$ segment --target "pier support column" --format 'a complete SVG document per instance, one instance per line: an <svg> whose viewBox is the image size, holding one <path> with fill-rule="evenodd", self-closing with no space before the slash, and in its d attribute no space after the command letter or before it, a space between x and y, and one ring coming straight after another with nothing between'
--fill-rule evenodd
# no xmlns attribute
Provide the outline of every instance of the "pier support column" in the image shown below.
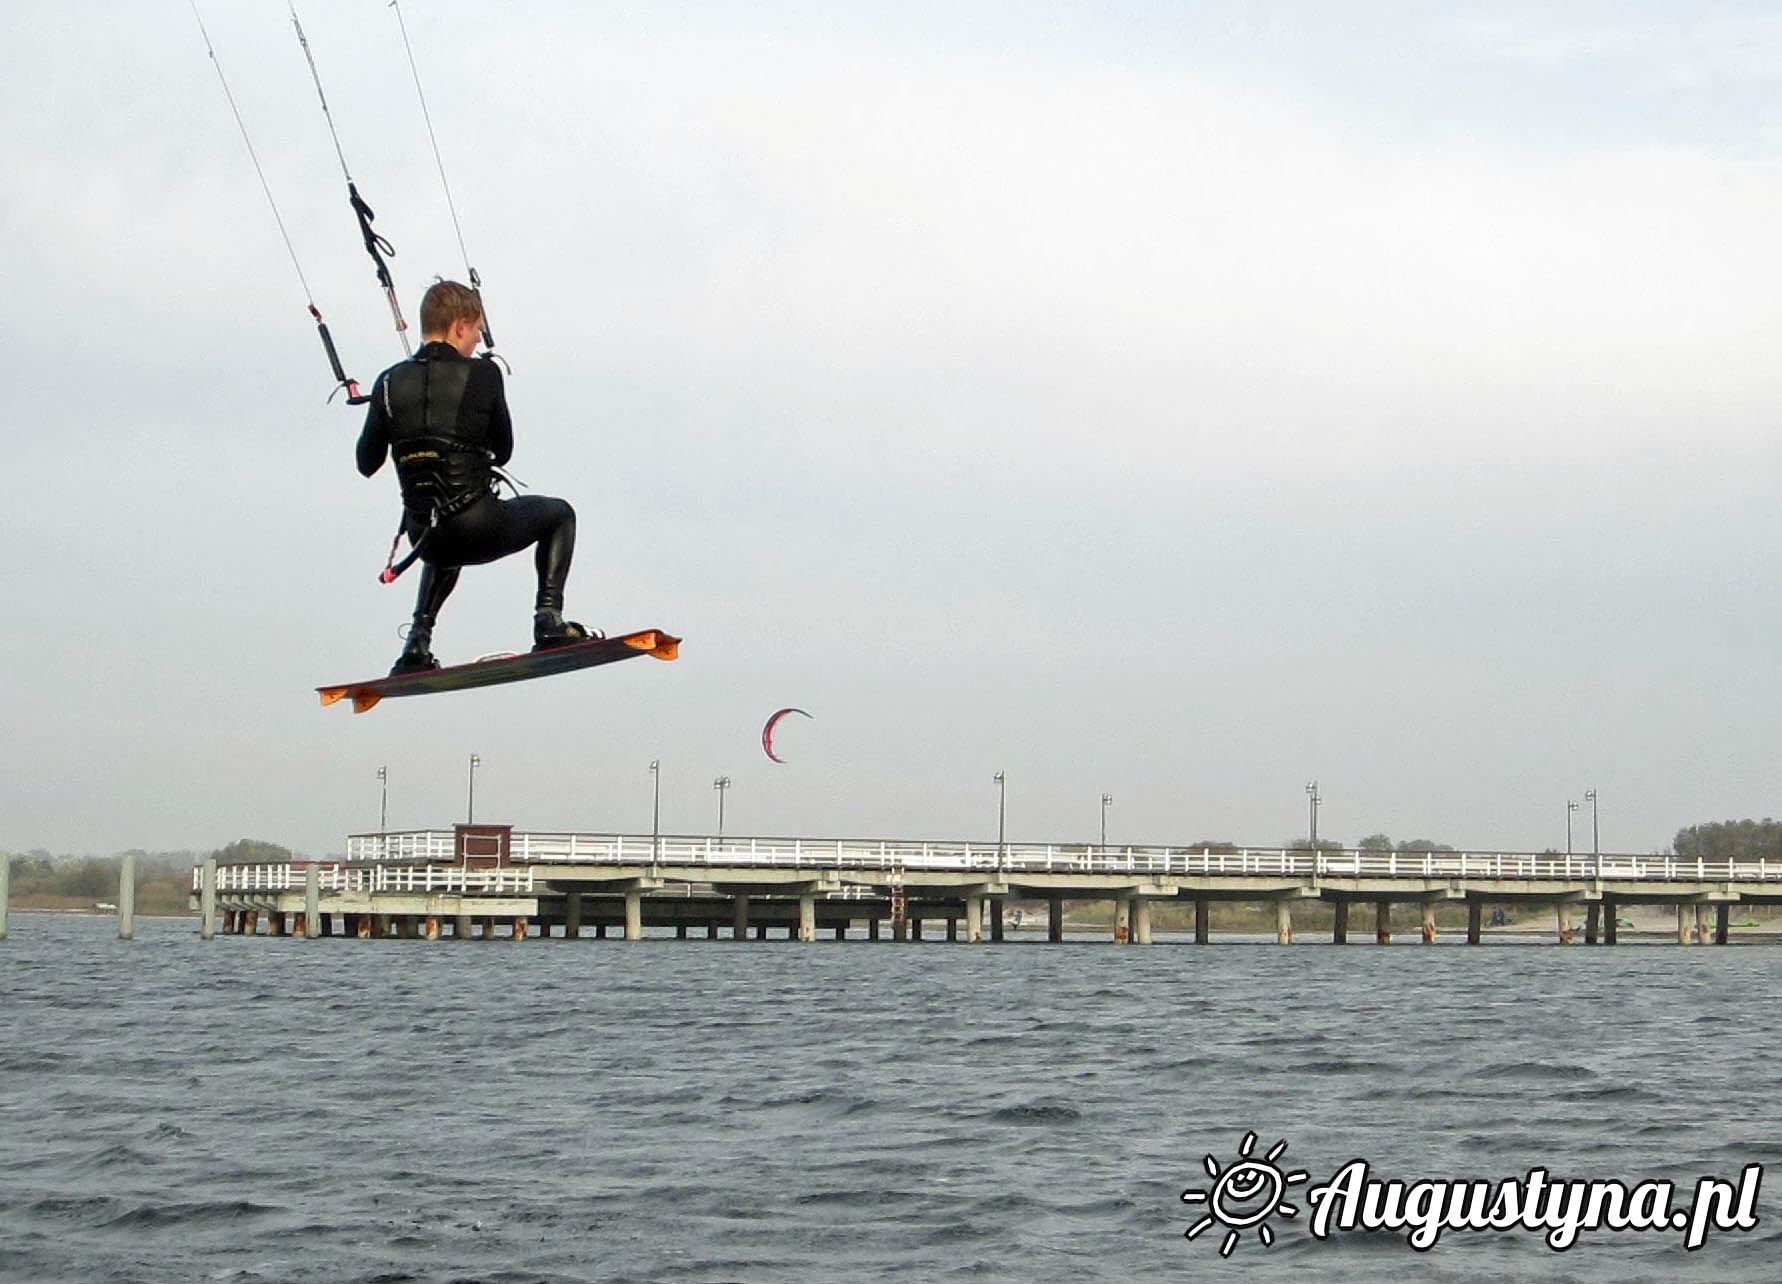
<svg viewBox="0 0 1782 1284"><path fill-rule="evenodd" d="M966 895L965 904L966 938L968 943L981 943L982 937L983 899L974 894Z"/></svg>
<svg viewBox="0 0 1782 1284"><path fill-rule="evenodd" d="M1677 924L1677 937L1679 945L1688 945L1690 940L1690 925L1689 906L1685 903L1679 903L1676 910Z"/></svg>
<svg viewBox="0 0 1782 1284"><path fill-rule="evenodd" d="M306 939L316 939L321 935L320 914L320 871L318 866L312 863L305 868L305 903L303 929L303 934Z"/></svg>
<svg viewBox="0 0 1782 1284"><path fill-rule="evenodd" d="M1063 938L1063 897L1058 895L1048 896L1048 927L1047 940L1054 943L1061 942Z"/></svg>
<svg viewBox="0 0 1782 1284"><path fill-rule="evenodd" d="M733 898L733 914L732 935L734 941L747 941L749 910L749 897L745 895L738 895Z"/></svg>
<svg viewBox="0 0 1782 1284"><path fill-rule="evenodd" d="M1210 939L1210 902L1203 897L1194 901L1194 942L1199 945L1209 944Z"/></svg>
<svg viewBox="0 0 1782 1284"><path fill-rule="evenodd" d="M12 858L9 853L0 852L0 940L5 939L7 934L7 920L10 891L10 871Z"/></svg>
<svg viewBox="0 0 1782 1284"><path fill-rule="evenodd" d="M268 915L268 935L276 937L284 937L287 933L287 922L286 915L279 911L271 911Z"/></svg>
<svg viewBox="0 0 1782 1284"><path fill-rule="evenodd" d="M1557 935L1559 943L1569 945L1574 941L1574 932L1571 924L1570 907L1567 902L1560 902L1555 906Z"/></svg>
<svg viewBox="0 0 1782 1284"><path fill-rule="evenodd" d="M800 895L798 905L797 939L802 942L813 942L815 938L815 894L807 892Z"/></svg>
<svg viewBox="0 0 1782 1284"><path fill-rule="evenodd" d="M684 923L676 924L676 939L683 940L688 939L689 925Z"/></svg>
<svg viewBox="0 0 1782 1284"><path fill-rule="evenodd" d="M1470 899L1467 903L1467 931L1466 942L1470 945L1477 945L1481 943L1482 927L1482 902Z"/></svg>
<svg viewBox="0 0 1782 1284"><path fill-rule="evenodd" d="M485 940L492 940L495 936L495 921L493 916L484 916L480 918L479 938Z"/></svg>
<svg viewBox="0 0 1782 1284"><path fill-rule="evenodd" d="M1151 905L1149 899L1135 898L1133 913L1133 932L1135 943L1142 945L1152 945Z"/></svg>
<svg viewBox="0 0 1782 1284"><path fill-rule="evenodd" d="M373 937L373 916L369 914L361 914L356 916L356 922L354 926L354 934L356 939L367 940Z"/></svg>
<svg viewBox="0 0 1782 1284"><path fill-rule="evenodd" d="M1124 944L1130 940L1131 922L1131 897L1122 896L1116 899L1113 930L1113 941L1118 944Z"/></svg>
<svg viewBox="0 0 1782 1284"><path fill-rule="evenodd" d="M838 941L845 941L847 938L847 932L849 923L845 922L836 924L834 928L834 939Z"/></svg>
<svg viewBox="0 0 1782 1284"><path fill-rule="evenodd" d="M238 923L240 934L247 935L255 935L258 927L258 911L250 909L238 912Z"/></svg>
<svg viewBox="0 0 1782 1284"><path fill-rule="evenodd" d="M1595 945L1599 943L1602 906L1600 902L1590 902L1586 908L1585 939L1585 945Z"/></svg>
<svg viewBox="0 0 1782 1284"><path fill-rule="evenodd" d="M711 940L717 940L719 937L719 924L715 921L707 923L706 939Z"/></svg>
<svg viewBox="0 0 1782 1284"><path fill-rule="evenodd" d="M594 930L595 939L605 939L608 934L608 925L604 923L595 923Z"/></svg>
<svg viewBox="0 0 1782 1284"><path fill-rule="evenodd" d="M136 856L131 853L124 856L121 863L118 905L119 939L132 940L135 908L136 876Z"/></svg>
<svg viewBox="0 0 1782 1284"><path fill-rule="evenodd" d="M641 901L642 895L641 890L634 888L624 892L624 940L635 941L642 938Z"/></svg>
<svg viewBox="0 0 1782 1284"><path fill-rule="evenodd" d="M879 941L881 931L879 919L875 911L867 920L868 941Z"/></svg>
<svg viewBox="0 0 1782 1284"><path fill-rule="evenodd" d="M461 914L454 916L453 938L457 940L468 940L472 938L474 929L471 916Z"/></svg>
<svg viewBox="0 0 1782 1284"><path fill-rule="evenodd" d="M767 924L763 923L757 923L754 928L755 938L758 942L767 940Z"/></svg>
<svg viewBox="0 0 1782 1284"><path fill-rule="evenodd" d="M1707 924L1708 918L1708 907L1706 903L1697 901L1694 906L1694 939L1696 944L1707 944L1711 941Z"/></svg>
<svg viewBox="0 0 1782 1284"><path fill-rule="evenodd" d="M950 943L958 940L958 920L956 916L948 915L946 922L946 938Z"/></svg>
<svg viewBox="0 0 1782 1284"><path fill-rule="evenodd" d="M1337 899L1334 906L1333 943L1339 945L1346 944L1348 935L1348 914L1349 904L1347 900Z"/></svg>
<svg viewBox="0 0 1782 1284"><path fill-rule="evenodd" d="M1376 944L1387 945L1391 942L1390 916L1391 906L1390 902L1382 900L1376 903Z"/></svg>
<svg viewBox="0 0 1782 1284"><path fill-rule="evenodd" d="M1424 901L1422 907L1421 939L1424 944L1434 944L1438 936L1436 921L1436 901Z"/></svg>
<svg viewBox="0 0 1782 1284"><path fill-rule="evenodd" d="M991 938L992 942L1002 942L1004 938L1004 899L999 896L992 899L990 903L990 916Z"/></svg>
<svg viewBox="0 0 1782 1284"><path fill-rule="evenodd" d="M214 940L217 893L217 864L214 857L208 857L203 863L201 874L200 903L200 930L201 940ZM5 937L6 873L0 868L0 939ZM8 857L0 856L0 867L10 862Z"/></svg>
<svg viewBox="0 0 1782 1284"><path fill-rule="evenodd" d="M1603 943L1611 946L1617 944L1617 927L1618 907L1612 897L1604 896L1602 901L1603 915Z"/></svg>
<svg viewBox="0 0 1782 1284"><path fill-rule="evenodd" d="M569 891L565 898L565 929L564 934L566 939L580 939L583 910L581 891Z"/></svg>
<svg viewBox="0 0 1782 1284"><path fill-rule="evenodd" d="M428 916L424 921L422 934L424 939L428 941L438 941L441 931L441 919L437 916Z"/></svg>
<svg viewBox="0 0 1782 1284"><path fill-rule="evenodd" d="M517 942L527 939L529 928L529 920L524 916L516 916L512 919L511 934L511 939Z"/></svg>
<svg viewBox="0 0 1782 1284"><path fill-rule="evenodd" d="M1714 943L1718 945L1726 945L1728 940L1730 921L1730 903L1723 902L1716 905L1715 910L1716 917L1714 933Z"/></svg>
<svg viewBox="0 0 1782 1284"><path fill-rule="evenodd" d="M1274 908L1277 943L1283 945L1291 944L1293 938L1290 903L1286 897L1276 898Z"/></svg>

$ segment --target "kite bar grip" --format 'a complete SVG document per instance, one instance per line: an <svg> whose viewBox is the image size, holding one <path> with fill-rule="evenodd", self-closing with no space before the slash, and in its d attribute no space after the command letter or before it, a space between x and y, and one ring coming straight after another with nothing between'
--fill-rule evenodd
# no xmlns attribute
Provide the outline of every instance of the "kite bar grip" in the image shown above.
<svg viewBox="0 0 1782 1284"><path fill-rule="evenodd" d="M328 328L317 309L312 304L309 310L316 320L318 332L337 384L335 393L344 387L348 394L347 405L360 405L369 401L369 396L361 392L356 381L345 374L342 364Z"/></svg>

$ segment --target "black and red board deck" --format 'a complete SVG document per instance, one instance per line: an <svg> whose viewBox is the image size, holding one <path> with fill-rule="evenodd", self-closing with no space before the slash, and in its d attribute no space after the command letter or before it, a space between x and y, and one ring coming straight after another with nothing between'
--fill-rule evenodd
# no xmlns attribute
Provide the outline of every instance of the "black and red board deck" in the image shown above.
<svg viewBox="0 0 1782 1284"><path fill-rule="evenodd" d="M644 656L665 660L676 660L681 639L654 628L605 639L593 639L540 651L498 657L434 669L393 675L357 682L316 687L324 707L350 698L355 713L366 712L384 699L471 689L552 675Z"/></svg>

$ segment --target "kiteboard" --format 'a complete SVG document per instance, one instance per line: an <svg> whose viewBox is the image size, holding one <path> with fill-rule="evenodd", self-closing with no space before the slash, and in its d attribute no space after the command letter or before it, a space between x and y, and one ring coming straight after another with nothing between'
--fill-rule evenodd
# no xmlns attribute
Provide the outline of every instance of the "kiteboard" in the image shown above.
<svg viewBox="0 0 1782 1284"><path fill-rule="evenodd" d="M355 713L364 713L386 698L440 693L503 684L572 671L646 655L663 660L676 660L680 639L659 630L645 630L607 639L596 638L533 652L495 657L436 669L412 671L354 683L316 687L323 707L350 698Z"/></svg>

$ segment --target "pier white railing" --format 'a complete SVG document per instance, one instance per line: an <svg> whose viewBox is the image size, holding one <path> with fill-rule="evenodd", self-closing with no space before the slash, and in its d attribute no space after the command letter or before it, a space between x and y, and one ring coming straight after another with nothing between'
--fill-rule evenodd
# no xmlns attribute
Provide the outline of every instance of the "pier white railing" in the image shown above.
<svg viewBox="0 0 1782 1284"><path fill-rule="evenodd" d="M1470 878L1535 881L1782 882L1782 862L1685 859L1667 855L1462 852L1311 851L1287 848L1207 848L784 838L742 838L513 832L507 855L511 865L600 865L878 871L892 870L971 873L1269 877L1293 880ZM458 862L451 830L351 835L348 839L346 869L361 869L423 861Z"/></svg>
<svg viewBox="0 0 1782 1284"><path fill-rule="evenodd" d="M530 896L536 888L532 869L524 867L465 867L454 865L344 865L335 862L314 864L259 864L218 866L217 892L226 893L302 891L306 887L309 868L316 868L318 888L323 893L455 894L490 896ZM193 870L193 891L202 890L202 869Z"/></svg>

